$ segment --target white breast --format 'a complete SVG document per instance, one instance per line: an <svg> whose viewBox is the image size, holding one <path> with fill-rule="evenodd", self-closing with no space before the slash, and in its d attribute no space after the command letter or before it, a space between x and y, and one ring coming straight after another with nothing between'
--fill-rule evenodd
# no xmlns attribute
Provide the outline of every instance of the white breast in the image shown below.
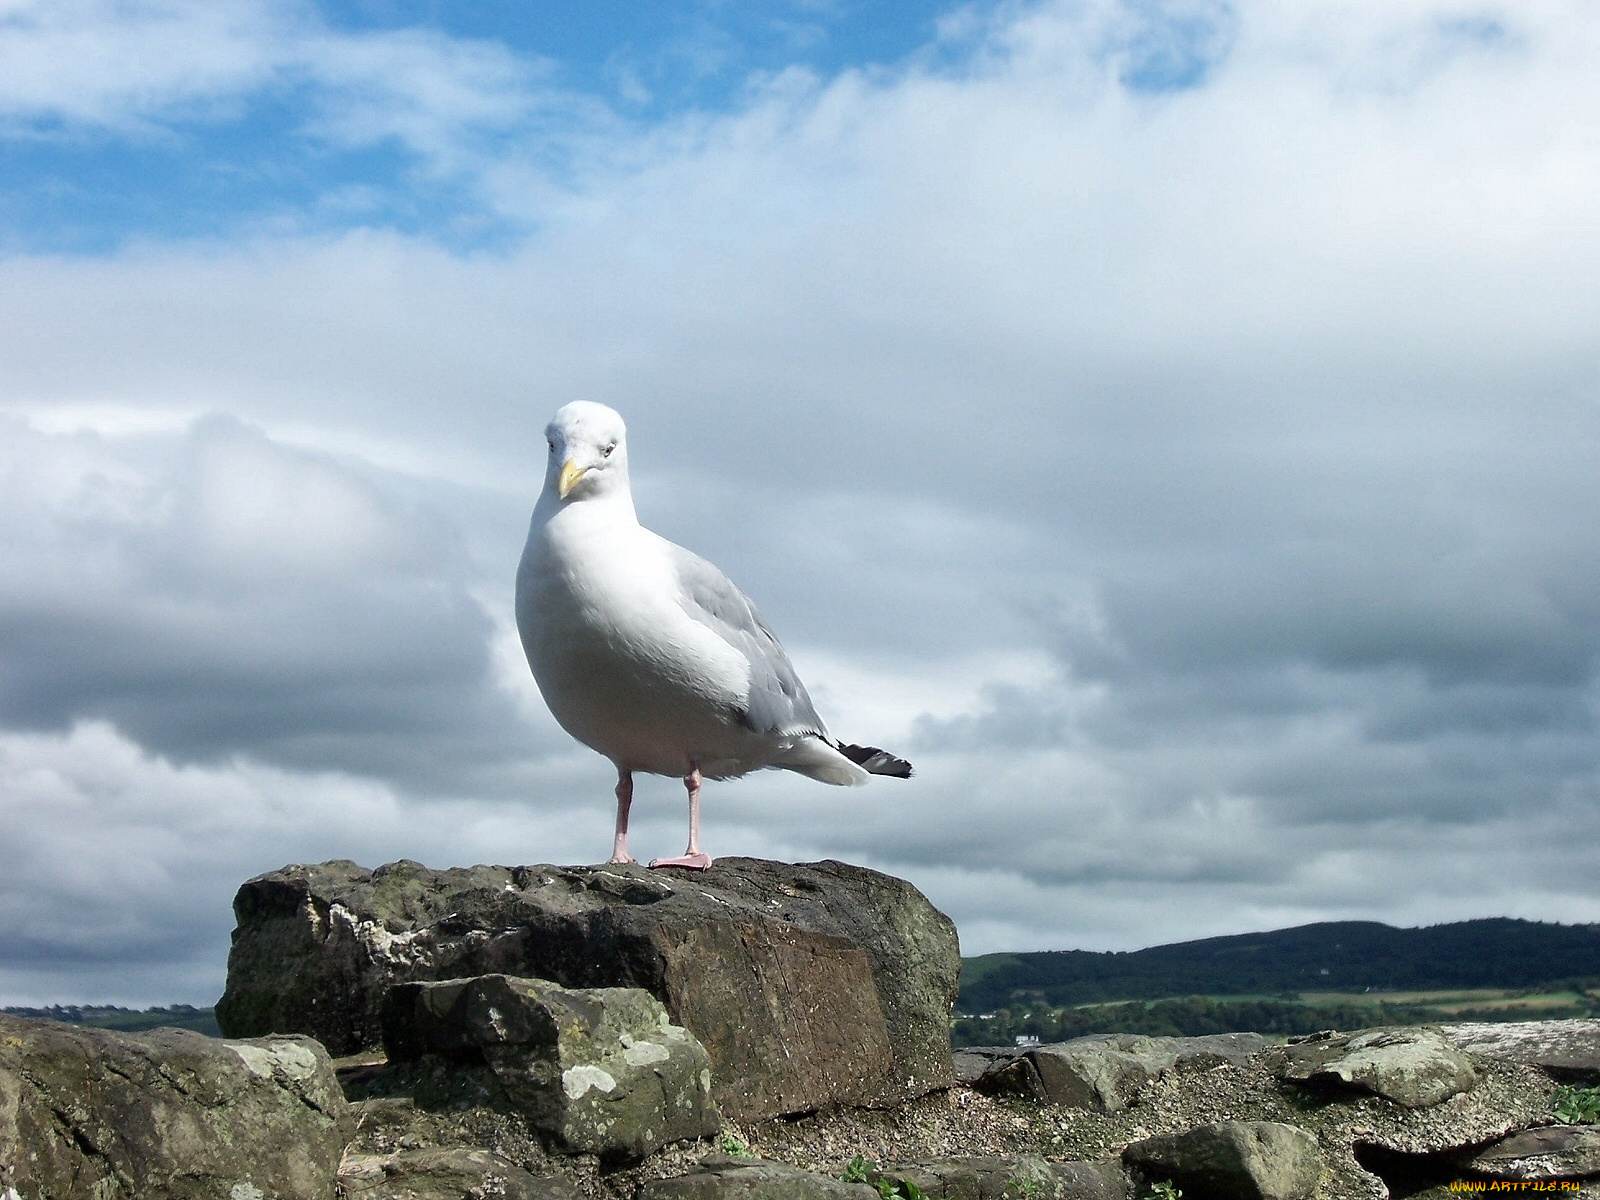
<svg viewBox="0 0 1600 1200"><path fill-rule="evenodd" d="M571 735L628 769L684 775L693 761L736 759L756 748L738 717L749 696L749 666L742 655L707 627L689 617L678 602L679 588L663 542L604 503L562 505L544 520L536 513L517 578L517 621L531 669L553 715ZM744 770L765 764L754 760Z"/></svg>

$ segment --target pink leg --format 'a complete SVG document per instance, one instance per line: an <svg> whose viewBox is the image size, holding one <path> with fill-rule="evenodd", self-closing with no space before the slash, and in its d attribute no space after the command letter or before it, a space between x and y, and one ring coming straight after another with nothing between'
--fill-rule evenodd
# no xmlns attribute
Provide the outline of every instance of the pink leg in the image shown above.
<svg viewBox="0 0 1600 1200"><path fill-rule="evenodd" d="M713 859L699 849L699 804L702 779L698 766L693 765L689 774L684 777L684 783L688 792L690 809L690 830L688 847L685 854L679 857L654 859L649 863L650 867L678 867L705 870L712 865Z"/></svg>
<svg viewBox="0 0 1600 1200"><path fill-rule="evenodd" d="M617 802L616 827L613 853L610 862L614 864L625 864L636 862L628 853L626 843L633 788L632 774L630 770L618 767L619 776L615 791Z"/></svg>

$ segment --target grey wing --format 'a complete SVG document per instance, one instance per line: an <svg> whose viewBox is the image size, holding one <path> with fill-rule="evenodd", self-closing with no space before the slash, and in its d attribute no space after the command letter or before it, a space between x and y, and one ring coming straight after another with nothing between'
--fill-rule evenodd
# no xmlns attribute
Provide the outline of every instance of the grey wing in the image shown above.
<svg viewBox="0 0 1600 1200"><path fill-rule="evenodd" d="M680 586L680 604L691 617L713 630L727 643L742 653L750 663L750 696L741 720L755 732L792 736L817 735L828 739L827 730L787 655L749 598L716 565L670 542L670 555Z"/></svg>

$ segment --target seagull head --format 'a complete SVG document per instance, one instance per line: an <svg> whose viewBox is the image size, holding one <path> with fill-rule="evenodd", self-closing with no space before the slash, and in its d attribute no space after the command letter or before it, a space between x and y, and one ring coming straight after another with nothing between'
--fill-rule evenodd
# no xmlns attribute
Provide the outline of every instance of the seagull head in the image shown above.
<svg viewBox="0 0 1600 1200"><path fill-rule="evenodd" d="M602 496L617 491L628 492L628 473L624 422L619 414L603 404L575 400L559 409L546 429L549 452L545 488L562 501Z"/></svg>

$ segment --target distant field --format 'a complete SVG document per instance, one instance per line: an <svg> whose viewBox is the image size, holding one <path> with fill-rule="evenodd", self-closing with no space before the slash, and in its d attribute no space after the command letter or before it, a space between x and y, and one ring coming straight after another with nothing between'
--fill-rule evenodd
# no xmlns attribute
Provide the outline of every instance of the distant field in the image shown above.
<svg viewBox="0 0 1600 1200"><path fill-rule="evenodd" d="M1298 1036L1329 1028L1350 1029L1380 1025L1408 1025L1463 1022L1488 1022L1600 1016L1600 990L1570 988L1543 990L1482 988L1368 992L1311 992L1299 994L1219 995L1104 1002L1055 1007L1021 1002L987 1015L960 1015L953 1021L952 1040L957 1046L1008 1044L1020 1035L1055 1041L1096 1033L1127 1033L1182 1036L1239 1031Z"/></svg>
<svg viewBox="0 0 1600 1200"><path fill-rule="evenodd" d="M1355 993L1309 992L1300 994L1300 1002L1311 1005L1343 1002L1409 1005L1422 1005L1443 1013L1457 1013L1488 1008L1509 1008L1535 1010L1569 1007L1593 1002L1598 998L1595 994L1575 989L1565 989L1530 993L1525 990L1490 989L1454 989L1456 990L1375 992Z"/></svg>
<svg viewBox="0 0 1600 1200"><path fill-rule="evenodd" d="M1310 1006L1340 1005L1391 1006L1423 1006L1443 1012L1455 1012L1492 1007L1509 1007L1535 1009L1569 1006L1595 1000L1600 996L1573 989L1529 993L1525 990L1492 989L1486 988L1380 992L1374 991L1348 992L1324 991L1293 994L1214 994L1197 998L1217 1003L1240 1003L1287 1002ZM1102 1001L1066 1007L1081 1011L1110 1007L1125 1001Z"/></svg>

